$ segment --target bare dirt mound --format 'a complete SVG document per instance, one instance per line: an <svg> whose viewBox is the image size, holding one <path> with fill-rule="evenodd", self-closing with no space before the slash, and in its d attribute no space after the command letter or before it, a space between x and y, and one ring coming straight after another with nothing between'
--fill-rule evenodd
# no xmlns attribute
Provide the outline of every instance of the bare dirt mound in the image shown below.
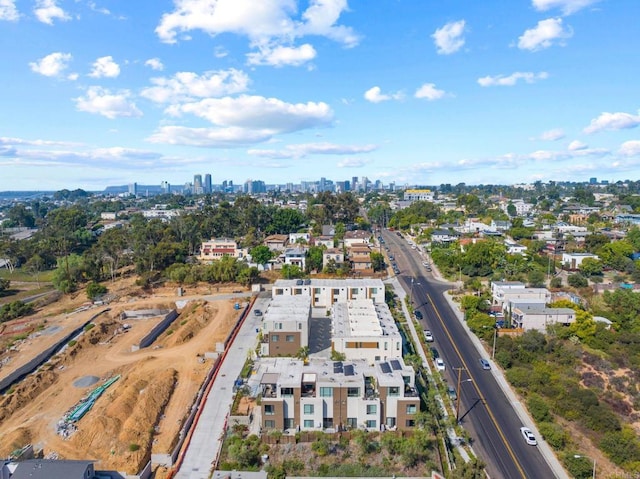
<svg viewBox="0 0 640 479"><path fill-rule="evenodd" d="M192 339L215 318L218 312L218 308L214 305L201 301L195 301L188 304L182 311L174 324L166 333L165 339L161 342L164 347L170 347L179 345L187 342Z"/></svg>
<svg viewBox="0 0 640 479"><path fill-rule="evenodd" d="M27 444L33 444L33 437L29 428L20 428L15 430L3 437L3 441L2 452L0 452L3 457L7 456L12 452L16 450L21 448Z"/></svg>
<svg viewBox="0 0 640 479"><path fill-rule="evenodd" d="M57 381L58 376L55 372L42 370L29 376L18 385L16 386L11 394L7 394L0 399L0 424L18 410L25 406L38 396L45 390Z"/></svg>
<svg viewBox="0 0 640 479"><path fill-rule="evenodd" d="M166 369L158 372L139 371L121 379L122 383L113 390L109 390L95 405L93 411L79 422L77 431L68 443L76 452L99 459L101 468L127 471L133 474L140 470L149 457L154 428L171 396L178 375L175 369ZM110 438L110 446L105 448L104 437Z"/></svg>

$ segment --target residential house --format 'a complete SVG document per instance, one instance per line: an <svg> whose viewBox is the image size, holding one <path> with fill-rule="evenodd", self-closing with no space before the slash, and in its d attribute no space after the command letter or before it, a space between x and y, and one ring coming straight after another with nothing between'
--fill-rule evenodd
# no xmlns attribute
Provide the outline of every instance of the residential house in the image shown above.
<svg viewBox="0 0 640 479"><path fill-rule="evenodd" d="M371 257L371 250L369 246L364 244L356 244L348 248L348 258L353 272L363 274L373 274L373 267Z"/></svg>
<svg viewBox="0 0 640 479"><path fill-rule="evenodd" d="M516 305L511 308L511 322L514 327L522 329L526 331L535 329L544 333L549 325L558 324L568 325L575 322L576 316L575 310L568 308L549 308L535 304L529 304L525 305Z"/></svg>
<svg viewBox="0 0 640 479"><path fill-rule="evenodd" d="M442 229L438 229L431 232L431 241L435 243L447 243L452 242L457 240L458 238L457 234L450 231Z"/></svg>
<svg viewBox="0 0 640 479"><path fill-rule="evenodd" d="M523 245L517 243L510 240L505 240L504 244L505 244L507 250L507 254L515 254L522 255L526 253L527 247Z"/></svg>
<svg viewBox="0 0 640 479"><path fill-rule="evenodd" d="M263 243L266 246L272 251L284 251L287 245L290 236L283 234L274 234L266 237Z"/></svg>
<svg viewBox="0 0 640 479"><path fill-rule="evenodd" d="M5 479L94 479L98 477L94 468L93 461L76 460L29 459L25 461L0 463L0 478ZM101 472L99 477L112 477L111 474ZM116 477L123 477L118 474Z"/></svg>
<svg viewBox="0 0 640 479"><path fill-rule="evenodd" d="M321 247L323 246L329 249L333 248L334 246L334 241L333 236L319 236L314 239L315 246Z"/></svg>
<svg viewBox="0 0 640 479"><path fill-rule="evenodd" d="M570 270L577 270L585 259L590 258L595 260L599 260L599 257L597 255L590 253L568 253L564 252L562 256L562 263L564 267Z"/></svg>
<svg viewBox="0 0 640 479"><path fill-rule="evenodd" d="M344 244L346 248L350 247L357 244L368 244L371 237L371 232L362 230L346 231L344 237Z"/></svg>
<svg viewBox="0 0 640 479"><path fill-rule="evenodd" d="M344 254L342 250L337 248L329 248L323 251L323 269L332 261L337 265L344 263L345 259Z"/></svg>
<svg viewBox="0 0 640 479"><path fill-rule="evenodd" d="M492 220L490 225L490 229L494 231L501 232L505 232L510 229L511 229L512 225L513 224L509 221L499 220Z"/></svg>
<svg viewBox="0 0 640 479"><path fill-rule="evenodd" d="M211 240L202 242L198 259L202 261L216 261L226 256L230 256L239 259L244 258L247 254L246 250L239 247L237 243L233 240L225 238L220 238Z"/></svg>
<svg viewBox="0 0 640 479"><path fill-rule="evenodd" d="M543 305L549 303L551 299L551 293L545 288L526 288L521 282L496 282L492 284L492 302L493 306L499 306L503 311L507 311L512 302L517 302L538 303Z"/></svg>
<svg viewBox="0 0 640 479"><path fill-rule="evenodd" d="M304 271L306 267L306 255L307 249L300 247L296 247L294 248L286 248L282 256L284 264L293 265L300 267Z"/></svg>
<svg viewBox="0 0 640 479"><path fill-rule="evenodd" d="M420 410L420 402L415 383L415 371L400 358L389 361L379 361L372 365L365 360L347 361L328 361L324 359L311 359L307 365L301 360L262 358L257 365L261 390L261 426L264 431L325 431L329 432L356 429L378 431L382 429L399 430L410 430L416 426L416 417Z"/></svg>
<svg viewBox="0 0 640 479"><path fill-rule="evenodd" d="M310 233L306 232L307 233L290 233L289 236L289 244L294 244L298 243L309 244L311 239L311 237Z"/></svg>
<svg viewBox="0 0 640 479"><path fill-rule="evenodd" d="M322 225L322 236L328 236L332 237L335 236L335 226L333 225Z"/></svg>

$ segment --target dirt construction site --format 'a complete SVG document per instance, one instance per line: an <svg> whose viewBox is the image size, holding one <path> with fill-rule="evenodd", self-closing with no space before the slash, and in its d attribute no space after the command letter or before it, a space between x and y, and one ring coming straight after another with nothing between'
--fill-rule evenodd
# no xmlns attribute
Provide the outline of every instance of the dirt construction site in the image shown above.
<svg viewBox="0 0 640 479"><path fill-rule="evenodd" d="M29 316L34 333L11 338L2 336L3 348L0 354L0 380L96 316L88 328L36 371L11 386L0 399L0 457L6 457L15 450L31 443L48 458L96 460L95 469L119 471L134 475L147 463L151 453L170 453L177 441L180 428L207 373L213 367L213 360L205 358L205 353L215 352L217 343L223 343L241 313L235 309L237 285L217 288L213 295L210 287L190 288L187 296L177 297L177 287L155 288L152 294L134 285L133 280L125 279L108 286L112 300L108 305L86 305L86 295L82 292L67 296ZM170 311L177 308L179 316L150 346L134 351L136 346L165 316L143 316L123 320L123 311L150 310ZM60 422L97 388L109 380L118 377L92 404L90 409L61 434Z"/></svg>

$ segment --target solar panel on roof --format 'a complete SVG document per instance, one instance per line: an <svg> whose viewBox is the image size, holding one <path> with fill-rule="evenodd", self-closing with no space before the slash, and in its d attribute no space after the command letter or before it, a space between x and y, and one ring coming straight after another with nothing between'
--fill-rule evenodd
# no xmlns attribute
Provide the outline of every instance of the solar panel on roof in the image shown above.
<svg viewBox="0 0 640 479"><path fill-rule="evenodd" d="M392 369L395 370L401 370L402 368L399 361L397 360L392 360L390 361Z"/></svg>
<svg viewBox="0 0 640 479"><path fill-rule="evenodd" d="M342 373L343 371L343 366L341 362L336 362L338 363L334 363L333 369L334 373Z"/></svg>
<svg viewBox="0 0 640 479"><path fill-rule="evenodd" d="M345 365L344 368L344 372L345 376L351 376L355 375L354 365Z"/></svg>
<svg viewBox="0 0 640 479"><path fill-rule="evenodd" d="M380 364L380 365L382 372L386 374L391 372L391 368L387 362L384 362Z"/></svg>

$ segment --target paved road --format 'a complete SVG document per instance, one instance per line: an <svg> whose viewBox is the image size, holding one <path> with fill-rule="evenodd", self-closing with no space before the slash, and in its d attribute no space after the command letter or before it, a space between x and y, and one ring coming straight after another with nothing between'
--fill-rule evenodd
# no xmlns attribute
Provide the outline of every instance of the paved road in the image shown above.
<svg viewBox="0 0 640 479"><path fill-rule="evenodd" d="M383 236L400 269L399 279L412 294L414 307L423 313L422 327L432 330L435 340L433 344L446 364L445 379L457 389L458 371L460 375L460 390L459 419L471 435L473 448L487 465L487 471L492 479L544 479L557 477L536 447L527 445L518 429L523 425L512 404L503 393L490 371L483 370L479 362L479 355L471 340L442 294L449 286L435 281L422 265L420 256L408 246L407 242L392 232L384 231Z"/></svg>
<svg viewBox="0 0 640 479"><path fill-rule="evenodd" d="M222 435L227 416L230 411L233 400L233 389L234 381L238 377L251 350L255 348L257 341L256 329L261 326L261 318L250 312L239 331L235 339L229 346L229 351L226 358L222 363L213 385L204 405L202 413L198 422L194 427L193 437L185 453L183 463L174 477L178 479L209 479L211 472L212 466L219 453L222 443ZM253 308L266 309L269 299L261 297L256 300Z"/></svg>

